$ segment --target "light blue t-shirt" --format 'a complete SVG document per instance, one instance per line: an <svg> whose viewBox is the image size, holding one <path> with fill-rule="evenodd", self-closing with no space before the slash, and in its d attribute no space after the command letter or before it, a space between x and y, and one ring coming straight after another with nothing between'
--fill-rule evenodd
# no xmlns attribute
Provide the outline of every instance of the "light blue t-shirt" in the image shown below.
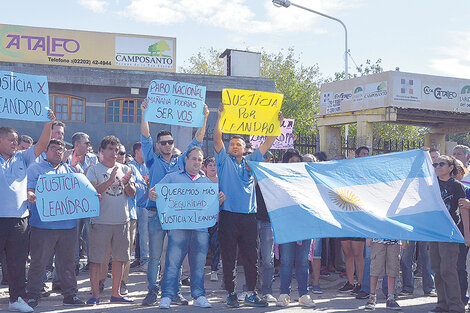
<svg viewBox="0 0 470 313"><path fill-rule="evenodd" d="M200 172L198 176L193 179L184 169L176 172L170 173L165 176L159 183L212 183L212 181L201 172ZM206 228L202 228L200 229L192 229L195 231L201 231L206 232L209 230Z"/></svg>
<svg viewBox="0 0 470 313"><path fill-rule="evenodd" d="M28 175L28 180L27 187L31 189L35 189L38 180L40 175L47 174L56 174L75 173L75 170L69 165L65 163L61 163L57 168L54 168L52 164L46 160L43 160L33 164L29 167L27 171ZM43 229L71 229L77 227L77 220L75 219L72 220L44 222L40 220L36 204L31 204L30 209L32 214L30 218L29 223L32 227Z"/></svg>
<svg viewBox="0 0 470 313"><path fill-rule="evenodd" d="M242 158L242 160L239 164L236 158L230 155L226 151L224 146L218 154L215 150L215 161L217 168L217 172L219 179L219 190L225 194L226 198L220 209L231 212L251 214L256 213L256 203L254 177L252 171L247 170L247 161L255 161L262 162L264 159L258 148L251 154Z"/></svg>
<svg viewBox="0 0 470 313"><path fill-rule="evenodd" d="M146 208L149 200L148 197L148 187L145 181L144 177L148 175L149 175L148 169L147 168L145 164L145 162L141 164L134 160L126 164L130 166L133 165L137 170L144 180L144 185L138 186L137 185L137 178L136 181L136 196L135 198L137 207L142 208Z"/></svg>
<svg viewBox="0 0 470 313"><path fill-rule="evenodd" d="M146 137L141 134L141 141L142 155L145 163L149 171L150 188L154 186L161 181L162 178L169 173L184 170L185 166L185 157L189 149L195 146L202 147L202 142L198 142L195 138L192 141L188 146L187 150L181 155L177 157L174 156L173 155L169 163L160 155L157 156L153 151L153 141L151 137ZM147 206L150 207L156 207L156 203L149 200Z"/></svg>
<svg viewBox="0 0 470 313"><path fill-rule="evenodd" d="M0 163L1 167L0 172L0 217L5 218L23 218L28 216L27 187L27 167L35 162L36 157L33 146L26 150L16 152L9 160L5 160L0 154Z"/></svg>

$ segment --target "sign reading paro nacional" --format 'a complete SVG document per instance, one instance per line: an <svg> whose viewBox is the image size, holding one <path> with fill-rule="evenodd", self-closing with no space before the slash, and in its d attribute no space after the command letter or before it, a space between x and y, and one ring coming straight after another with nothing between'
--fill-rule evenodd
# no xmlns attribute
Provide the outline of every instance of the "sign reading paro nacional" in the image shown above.
<svg viewBox="0 0 470 313"><path fill-rule="evenodd" d="M470 80L449 77L435 76L395 71L389 71L376 74L323 84L321 90L320 115L326 115L358 111L377 108L391 107L415 109L470 113Z"/></svg>
<svg viewBox="0 0 470 313"><path fill-rule="evenodd" d="M73 66L98 68L176 72L176 38L150 36L81 31L32 27L0 24L0 61L7 62Z"/></svg>

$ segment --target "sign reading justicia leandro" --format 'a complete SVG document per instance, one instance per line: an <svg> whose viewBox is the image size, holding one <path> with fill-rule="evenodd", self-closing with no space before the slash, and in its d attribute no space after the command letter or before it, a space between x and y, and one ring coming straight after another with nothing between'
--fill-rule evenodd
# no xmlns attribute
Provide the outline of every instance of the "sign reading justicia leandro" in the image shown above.
<svg viewBox="0 0 470 313"><path fill-rule="evenodd" d="M44 28L13 25L0 24L0 61L8 62L87 67L98 68L176 72L176 38L139 35L123 34Z"/></svg>

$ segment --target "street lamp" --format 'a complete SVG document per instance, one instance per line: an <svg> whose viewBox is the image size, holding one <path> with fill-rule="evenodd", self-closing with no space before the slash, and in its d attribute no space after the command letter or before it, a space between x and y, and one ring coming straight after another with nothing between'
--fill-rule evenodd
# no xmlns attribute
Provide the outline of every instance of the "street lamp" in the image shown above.
<svg viewBox="0 0 470 313"><path fill-rule="evenodd" d="M277 7L283 7L287 8L291 5L308 11L322 16L333 20L338 22L343 26L345 33L345 50L344 54L345 60L345 79L348 79L348 56L347 35L347 29L345 24L340 20L336 18L317 11L301 6L291 2L288 0L272 0L273 4ZM348 124L346 124L345 129L345 135L346 141L347 143L348 133Z"/></svg>
<svg viewBox="0 0 470 313"><path fill-rule="evenodd" d="M348 59L347 30L346 25L340 20L336 18L317 11L301 6L291 2L288 0L272 0L273 4L278 7L288 7L291 5L308 11L322 16L333 20L338 22L343 26L345 33L345 54L344 52L345 60L345 79L348 79Z"/></svg>

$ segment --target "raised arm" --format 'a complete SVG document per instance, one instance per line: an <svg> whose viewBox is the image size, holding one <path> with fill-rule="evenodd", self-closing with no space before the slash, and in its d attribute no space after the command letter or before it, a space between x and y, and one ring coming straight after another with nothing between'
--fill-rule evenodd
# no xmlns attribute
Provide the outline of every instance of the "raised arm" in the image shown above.
<svg viewBox="0 0 470 313"><path fill-rule="evenodd" d="M142 108L141 127L141 134L145 137L147 138L150 137L149 123L148 122L144 120L145 112L145 111L148 107L147 99L144 99L144 100L141 107Z"/></svg>
<svg viewBox="0 0 470 313"><path fill-rule="evenodd" d="M222 133L220 130L220 121L221 115L224 109L224 105L222 102L219 106L217 113L218 113L218 117L217 121L215 125L213 138L215 151L218 153L220 153L220 152L224 146L222 138Z"/></svg>
<svg viewBox="0 0 470 313"><path fill-rule="evenodd" d="M270 149L274 142L277 136L268 136L263 144L259 147L260 153L264 156L266 152ZM284 118L281 111L278 116L281 125Z"/></svg>
<svg viewBox="0 0 470 313"><path fill-rule="evenodd" d="M46 148L49 143L51 135L52 127L52 125L55 120L55 115L52 110L49 109L49 112L48 116L50 120L50 121L46 122L43 129L42 133L38 141L35 145L34 150L36 157L38 157Z"/></svg>
<svg viewBox="0 0 470 313"><path fill-rule="evenodd" d="M195 135L195 137L198 142L202 142L204 138L205 133L207 124L207 120L210 112L209 111L207 104L205 104L204 109L204 113L203 113L205 117L203 126L198 129Z"/></svg>

